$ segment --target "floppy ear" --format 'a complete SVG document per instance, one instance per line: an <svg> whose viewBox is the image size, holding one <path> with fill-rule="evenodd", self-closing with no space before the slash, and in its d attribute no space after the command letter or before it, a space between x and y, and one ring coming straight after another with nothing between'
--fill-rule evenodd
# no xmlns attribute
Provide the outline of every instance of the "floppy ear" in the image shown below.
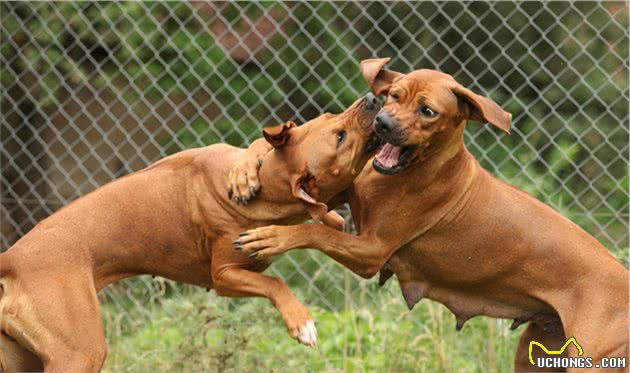
<svg viewBox="0 0 630 373"><path fill-rule="evenodd" d="M275 148L280 147L284 145L289 141L291 129L296 127L296 125L293 121L289 121L275 126L263 128L262 132L265 139Z"/></svg>
<svg viewBox="0 0 630 373"><path fill-rule="evenodd" d="M379 58L377 59L367 59L360 62L360 69L363 76L367 82L372 92L376 95L387 94L390 87L394 79L405 74L389 70L383 69L385 64L390 61L390 58Z"/></svg>
<svg viewBox="0 0 630 373"><path fill-rule="evenodd" d="M466 118L472 120L482 123L489 123L503 131L510 134L511 119L512 115L501 108L500 106L490 99L476 94L470 90L458 85L453 88L453 93L457 96L458 100L459 109Z"/></svg>
<svg viewBox="0 0 630 373"><path fill-rule="evenodd" d="M305 172L301 175L296 175L291 182L292 196L300 200L308 212L314 220L321 220L328 212L328 206L321 202L319 202L310 194L317 190L314 184L315 181L308 172ZM310 184L313 187L309 187Z"/></svg>

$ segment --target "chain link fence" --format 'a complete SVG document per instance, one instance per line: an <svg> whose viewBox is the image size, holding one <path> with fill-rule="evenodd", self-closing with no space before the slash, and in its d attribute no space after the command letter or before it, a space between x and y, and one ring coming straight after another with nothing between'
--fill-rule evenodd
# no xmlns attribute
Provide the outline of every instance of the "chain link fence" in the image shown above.
<svg viewBox="0 0 630 373"><path fill-rule="evenodd" d="M142 168L164 156L186 148L222 142L245 147L267 126L291 119L301 123L325 111L337 112L368 91L357 66L362 58L392 56L391 68L402 71L424 68L440 69L475 91L490 96L512 114L514 128L510 136L469 123L466 144L489 171L547 203L586 229L628 264L629 10L626 2L453 2L432 3L282 2L1 2L0 7L1 69L0 176L0 249L5 250L32 228L34 224L72 200L120 176ZM345 309L362 299L378 297L374 282L361 281L323 256L306 252L290 254L279 260L270 270L301 290L307 302L334 311ZM107 326L133 328L146 323L147 306L176 293L191 294L201 290L143 276L111 286L102 295Z"/></svg>

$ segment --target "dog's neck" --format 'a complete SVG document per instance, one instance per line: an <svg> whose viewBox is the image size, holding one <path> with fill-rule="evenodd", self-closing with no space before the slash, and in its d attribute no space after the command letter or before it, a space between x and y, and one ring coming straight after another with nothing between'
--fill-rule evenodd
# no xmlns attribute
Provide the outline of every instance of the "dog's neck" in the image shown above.
<svg viewBox="0 0 630 373"><path fill-rule="evenodd" d="M462 122L451 131L438 134L433 138L429 146L419 153L417 160L398 176L405 179L405 185L409 185L409 194L414 196L414 204L424 211L422 222L423 228L417 231L425 232L439 224L444 224L460 215L467 205L466 200L470 197L479 167L477 162L464 145L464 132L465 122ZM392 180L392 182L400 183L400 181ZM457 210L457 206L465 206Z"/></svg>
<svg viewBox="0 0 630 373"><path fill-rule="evenodd" d="M455 176L461 172L463 167L454 170L450 165L455 158L462 157L467 151L464 145L464 123L461 123L451 130L447 132L441 132L436 134L425 148L419 150L416 158L404 173L414 178L416 183L420 183L419 186L428 185L434 182L436 178L444 172L448 170Z"/></svg>
<svg viewBox="0 0 630 373"><path fill-rule="evenodd" d="M281 204L294 203L300 203L297 199L291 195L292 179L298 171L295 166L291 164L286 153L273 149L266 157L259 170L259 179L261 187L261 196L264 200Z"/></svg>

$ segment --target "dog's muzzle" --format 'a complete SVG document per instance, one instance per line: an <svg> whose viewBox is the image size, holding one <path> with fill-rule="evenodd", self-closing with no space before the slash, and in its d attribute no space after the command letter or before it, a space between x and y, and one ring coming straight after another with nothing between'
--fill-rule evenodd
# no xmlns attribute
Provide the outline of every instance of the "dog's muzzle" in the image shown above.
<svg viewBox="0 0 630 373"><path fill-rule="evenodd" d="M364 106L365 110L371 111L376 110L380 110L380 104L378 100L374 94L370 93L368 93L364 98Z"/></svg>
<svg viewBox="0 0 630 373"><path fill-rule="evenodd" d="M402 129L397 120L385 111L381 111L375 118L374 126L375 132L380 138L383 143L379 148L373 162L373 167L380 173L388 175L395 174L405 169L416 153L417 146L413 145L405 146L405 137Z"/></svg>
<svg viewBox="0 0 630 373"><path fill-rule="evenodd" d="M382 136L387 136L396 129L398 125L397 121L393 118L386 112L381 112L376 116L374 125L376 133Z"/></svg>
<svg viewBox="0 0 630 373"><path fill-rule="evenodd" d="M382 143L380 137L376 134L373 126L373 122L375 117L380 110L381 106L380 102L374 94L368 93L363 99L361 103L363 107L365 114L369 116L369 122L366 128L369 133L367 142L365 146L365 152L371 152L376 150Z"/></svg>
<svg viewBox="0 0 630 373"><path fill-rule="evenodd" d="M385 142L400 146L404 143L405 136L401 127L397 120L388 113L382 110L375 116L374 125L374 129L377 135Z"/></svg>

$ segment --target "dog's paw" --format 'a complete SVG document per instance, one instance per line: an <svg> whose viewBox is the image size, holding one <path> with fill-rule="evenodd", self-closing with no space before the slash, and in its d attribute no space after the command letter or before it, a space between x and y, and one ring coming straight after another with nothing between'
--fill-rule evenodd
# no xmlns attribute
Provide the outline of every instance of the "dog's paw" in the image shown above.
<svg viewBox="0 0 630 373"><path fill-rule="evenodd" d="M299 343L312 347L317 346L317 331L315 327L315 324L305 306L295 299L291 301L282 303L277 306L282 315L290 337L295 339Z"/></svg>
<svg viewBox="0 0 630 373"><path fill-rule="evenodd" d="M237 160L229 172L227 186L227 194L228 198L238 204L247 205L248 202L253 199L260 190L261 187L258 178L258 170L262 162L256 157L250 157L252 156Z"/></svg>
<svg viewBox="0 0 630 373"><path fill-rule="evenodd" d="M233 241L234 249L241 251L250 258L265 259L282 254L289 250L299 247L299 242L294 239L300 236L298 230L297 226L277 226L273 225L271 226L261 227L240 233L238 239Z"/></svg>
<svg viewBox="0 0 630 373"><path fill-rule="evenodd" d="M313 320L308 320L303 326L299 327L296 338L298 342L311 347L317 347L317 331Z"/></svg>

